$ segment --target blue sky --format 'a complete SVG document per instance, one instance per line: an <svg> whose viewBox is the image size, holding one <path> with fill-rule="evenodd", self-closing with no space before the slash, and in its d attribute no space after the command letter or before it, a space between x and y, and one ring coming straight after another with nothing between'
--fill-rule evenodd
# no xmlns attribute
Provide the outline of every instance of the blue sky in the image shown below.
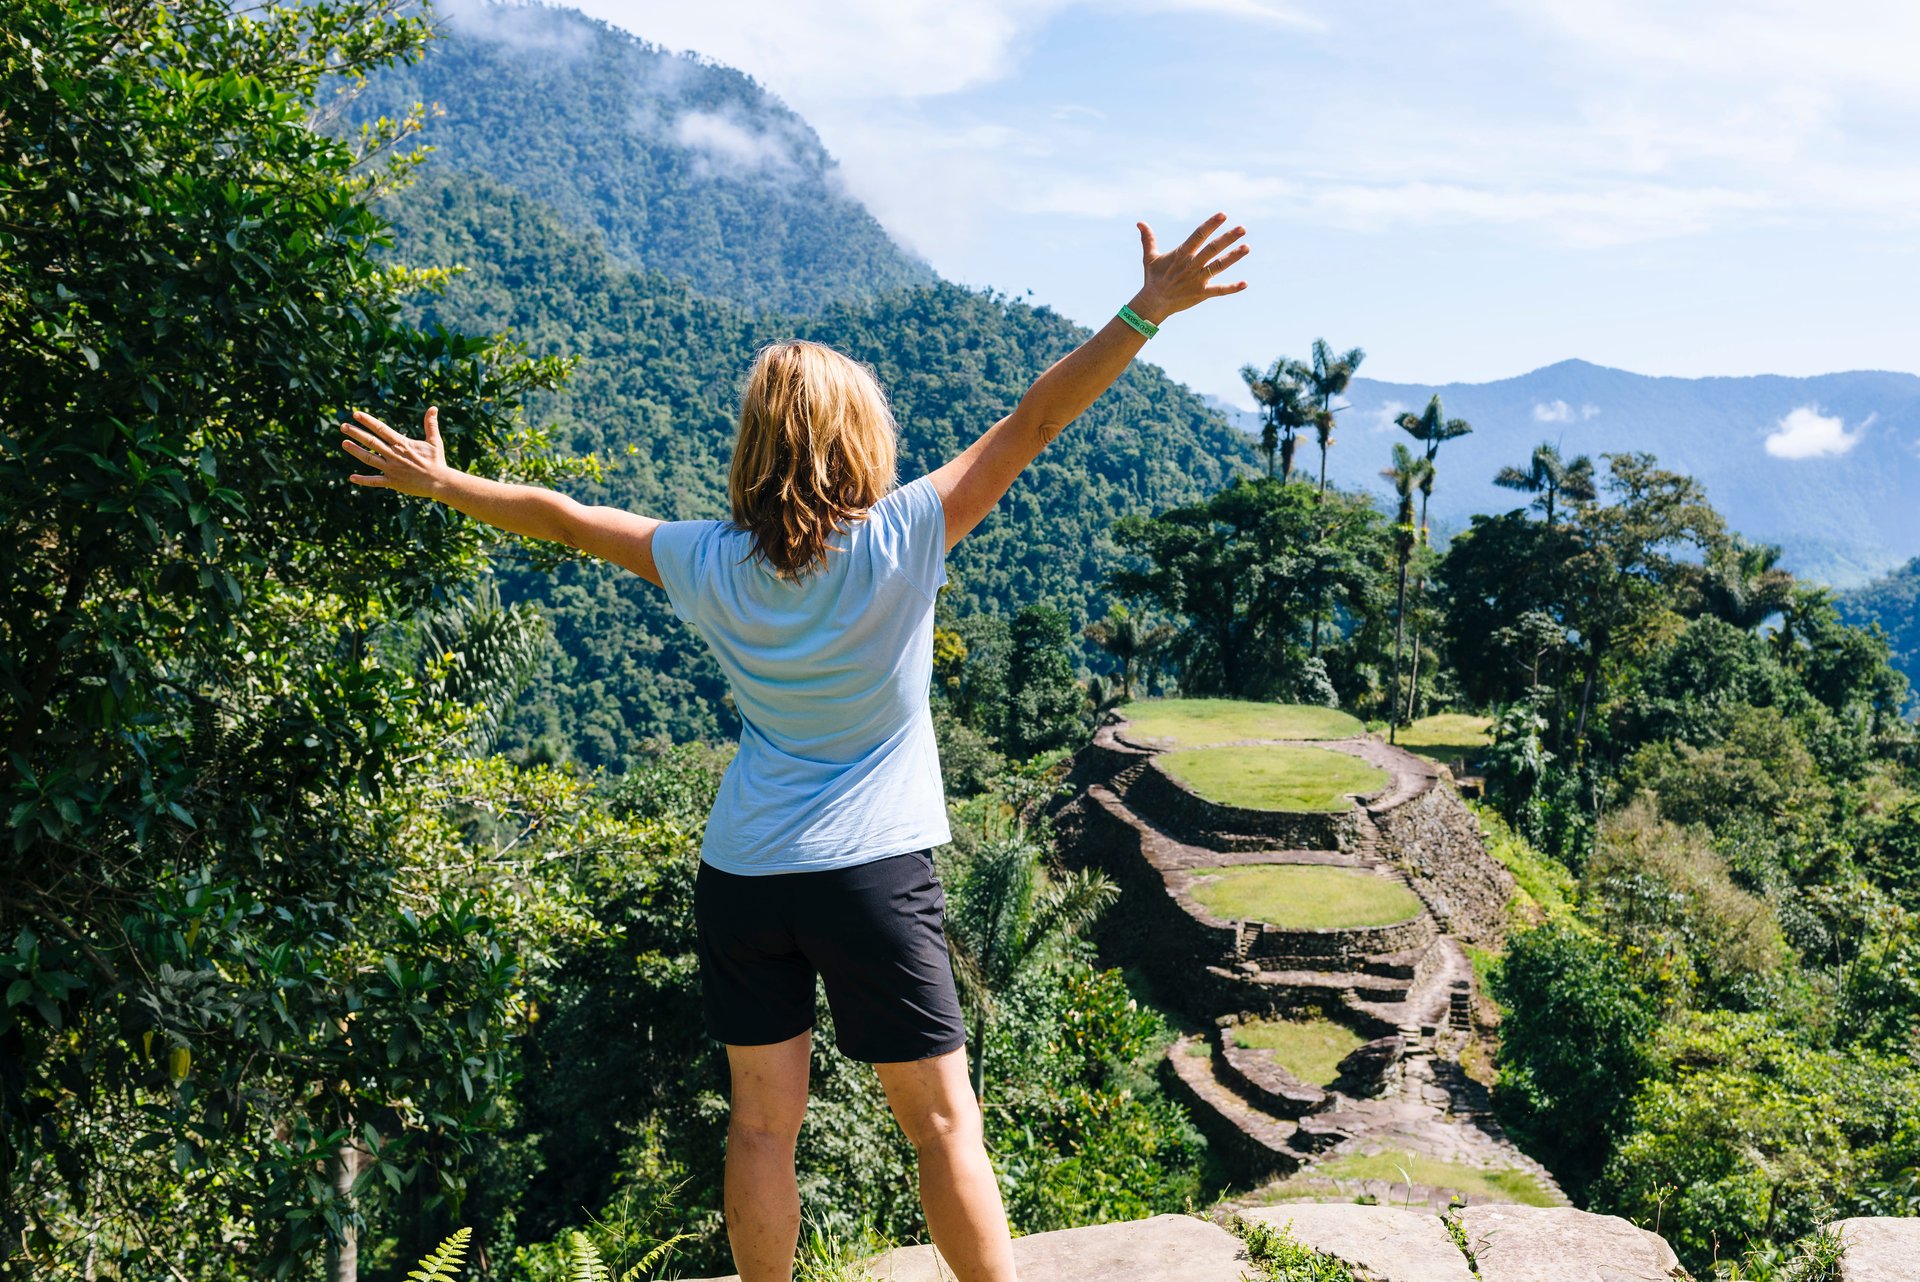
<svg viewBox="0 0 1920 1282"><path fill-rule="evenodd" d="M1808 374L1859 368L1919 370L1920 80L1920 3L1792 0L1462 0L1442 5L1397 0L1105 0L925 0L580 0L577 7L671 49L691 49L747 71L806 118L840 162L845 182L893 234L951 280L1022 294L1096 327L1138 286L1138 218L1172 241L1217 208L1249 228L1244 292L1172 318L1147 354L1193 387L1247 405L1238 367L1305 352L1314 336L1368 349L1364 374L1406 382L1488 381L1573 356L1653 375Z"/></svg>

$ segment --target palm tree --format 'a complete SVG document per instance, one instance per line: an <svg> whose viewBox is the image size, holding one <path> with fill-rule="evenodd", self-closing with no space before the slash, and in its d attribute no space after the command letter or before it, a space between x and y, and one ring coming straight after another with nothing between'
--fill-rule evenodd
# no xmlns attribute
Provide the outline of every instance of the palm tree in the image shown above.
<svg viewBox="0 0 1920 1282"><path fill-rule="evenodd" d="M987 840L970 858L950 897L946 931L958 987L973 1024L971 1039L974 1045L973 1086L977 1097L984 1098L984 1065L989 1027L998 1009L998 999L1031 964L1062 940L1093 922L1118 896L1118 887L1098 871L1079 872L1055 879L1041 869L1042 847L1018 824L1010 833Z"/></svg>
<svg viewBox="0 0 1920 1282"><path fill-rule="evenodd" d="M1334 397L1345 392L1358 365L1364 360L1365 351L1357 347L1337 356L1323 338L1316 338L1313 342L1311 363L1289 362L1289 369L1310 400L1310 420L1316 431L1320 451L1319 502L1324 505L1328 449L1334 440L1335 411L1332 402ZM1317 597L1311 620L1310 654L1317 656L1321 627L1324 592Z"/></svg>
<svg viewBox="0 0 1920 1282"><path fill-rule="evenodd" d="M1327 449L1333 442L1334 413L1332 399L1345 392L1355 371L1366 355L1364 350L1357 347L1336 356L1323 338L1316 338L1312 347L1311 365L1291 364L1295 375L1318 405L1319 413L1314 419L1321 455L1319 490L1322 503L1326 486Z"/></svg>
<svg viewBox="0 0 1920 1282"><path fill-rule="evenodd" d="M1554 526L1556 500L1559 496L1578 501L1590 501L1598 496L1592 460L1584 454L1564 461L1556 445L1544 441L1533 450L1527 468L1503 467L1495 477L1495 483L1503 487L1542 496L1535 503L1544 508L1546 525Z"/></svg>
<svg viewBox="0 0 1920 1282"><path fill-rule="evenodd" d="M1133 682L1141 666L1172 639L1175 629L1163 624L1153 628L1143 628L1138 618L1118 602L1110 606L1107 617L1089 623L1082 632L1084 637L1120 662L1120 697L1122 701L1132 700Z"/></svg>
<svg viewBox="0 0 1920 1282"><path fill-rule="evenodd" d="M1752 631L1772 615L1786 611L1793 601L1795 580L1791 572L1777 566L1784 550L1776 544L1752 543L1736 533L1725 547L1710 554L1699 580L1702 599L1709 613L1745 631Z"/></svg>
<svg viewBox="0 0 1920 1282"><path fill-rule="evenodd" d="M1434 467L1439 447L1447 441L1471 433L1472 427L1465 419L1444 417L1440 396L1434 394L1421 414L1408 412L1400 414L1396 424L1424 445L1424 457L1429 467L1421 482L1422 494L1420 525L1422 541L1426 538L1428 501L1432 491Z"/></svg>
<svg viewBox="0 0 1920 1282"><path fill-rule="evenodd" d="M1402 413L1396 421L1398 426L1423 443L1426 467L1418 481L1421 494L1418 537L1420 546L1426 546L1429 538L1427 513L1437 470L1436 460L1439 447L1447 441L1471 433L1472 426L1464 419L1445 417L1439 395L1434 393L1422 414ZM1416 627L1406 716L1410 721L1416 708L1423 633ZM1415 585L1415 596L1420 598L1424 592L1424 572Z"/></svg>
<svg viewBox="0 0 1920 1282"><path fill-rule="evenodd" d="M1312 411L1306 400L1307 394L1297 376L1298 364L1280 357L1264 372L1252 365L1243 366L1240 372L1262 412L1261 448L1266 457L1268 478L1275 474L1275 457L1278 452L1282 481L1290 481L1298 431L1310 421Z"/></svg>
<svg viewBox="0 0 1920 1282"><path fill-rule="evenodd" d="M1408 569L1416 543L1413 491L1433 470L1431 461L1417 456L1402 442L1393 445L1392 462L1381 474L1393 484L1398 500L1393 530L1398 572L1395 639L1392 678L1389 691L1389 742L1395 742L1399 715L1399 688L1406 605Z"/></svg>

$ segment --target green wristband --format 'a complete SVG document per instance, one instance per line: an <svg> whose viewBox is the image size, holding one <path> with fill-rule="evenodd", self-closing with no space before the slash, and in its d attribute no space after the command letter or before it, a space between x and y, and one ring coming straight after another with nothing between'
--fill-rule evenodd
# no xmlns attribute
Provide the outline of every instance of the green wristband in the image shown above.
<svg viewBox="0 0 1920 1282"><path fill-rule="evenodd" d="M1159 326L1141 317L1129 305L1122 305L1118 313L1120 319L1145 337L1150 339L1157 333Z"/></svg>

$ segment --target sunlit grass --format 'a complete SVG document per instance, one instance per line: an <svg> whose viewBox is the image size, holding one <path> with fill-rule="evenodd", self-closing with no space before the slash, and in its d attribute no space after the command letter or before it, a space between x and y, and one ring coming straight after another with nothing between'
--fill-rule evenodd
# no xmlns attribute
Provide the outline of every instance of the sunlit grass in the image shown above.
<svg viewBox="0 0 1920 1282"><path fill-rule="evenodd" d="M1423 904L1409 888L1397 881L1364 870L1313 864L1285 864L1277 865L1239 865L1207 870L1191 887L1191 896L1214 916L1227 920L1256 920L1286 929L1325 929L1376 926L1408 920L1420 914Z"/></svg>
<svg viewBox="0 0 1920 1282"><path fill-rule="evenodd" d="M1515 1168L1486 1169L1419 1154L1391 1150L1372 1154L1347 1154L1313 1168L1315 1174L1337 1179L1382 1181L1391 1184L1403 1184L1407 1181L1457 1194L1469 1202L1510 1202L1536 1206L1551 1206L1559 1203L1531 1173Z"/></svg>
<svg viewBox="0 0 1920 1282"><path fill-rule="evenodd" d="M1253 809L1336 812L1352 808L1352 797L1382 790L1389 781L1387 773L1341 751L1300 746L1195 748L1169 752L1156 758L1160 767L1203 797L1216 802Z"/></svg>
<svg viewBox="0 0 1920 1282"><path fill-rule="evenodd" d="M1130 724L1129 737L1137 741L1170 746L1203 746L1252 739L1339 739L1359 735L1364 728L1357 719L1336 709L1316 706L1219 699L1152 699L1123 704L1119 712Z"/></svg>
<svg viewBox="0 0 1920 1282"><path fill-rule="evenodd" d="M1315 1085L1328 1085L1337 1075L1338 1062L1363 1044L1363 1038L1344 1025L1322 1018L1298 1020L1267 1019L1243 1022L1227 1031L1234 1044L1243 1048L1270 1050L1279 1064L1300 1081Z"/></svg>
<svg viewBox="0 0 1920 1282"><path fill-rule="evenodd" d="M1490 742L1491 718L1467 714L1441 713L1422 718L1400 728L1394 740L1398 746L1435 762L1452 766Z"/></svg>

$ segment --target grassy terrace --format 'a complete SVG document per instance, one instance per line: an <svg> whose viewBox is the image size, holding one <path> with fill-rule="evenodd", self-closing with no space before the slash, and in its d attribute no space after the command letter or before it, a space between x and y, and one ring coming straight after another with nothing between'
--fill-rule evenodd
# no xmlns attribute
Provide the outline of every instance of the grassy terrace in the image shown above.
<svg viewBox="0 0 1920 1282"><path fill-rule="evenodd" d="M1323 1018L1298 1020L1270 1019L1243 1022L1228 1031L1234 1043L1241 1048L1269 1050L1280 1065L1302 1082L1324 1087L1335 1079L1339 1061L1363 1044L1361 1037L1345 1026Z"/></svg>
<svg viewBox="0 0 1920 1282"><path fill-rule="evenodd" d="M1292 811L1343 811L1351 808L1353 795L1374 793L1388 785L1387 773L1343 752L1300 746L1190 748L1166 753L1157 758L1159 766L1206 800L1253 809Z"/></svg>
<svg viewBox="0 0 1920 1282"><path fill-rule="evenodd" d="M1352 1180L1376 1180L1392 1184L1411 1182L1460 1194L1470 1202L1516 1202L1524 1205L1551 1206L1557 1203L1530 1173L1514 1168L1487 1169L1408 1152L1388 1151L1372 1154L1348 1154L1317 1167L1314 1173L1335 1179Z"/></svg>
<svg viewBox="0 0 1920 1282"><path fill-rule="evenodd" d="M1469 753L1486 746L1490 741L1491 718L1452 712L1421 718L1400 729L1396 737L1397 746L1455 769Z"/></svg>
<svg viewBox="0 0 1920 1282"><path fill-rule="evenodd" d="M1253 739L1340 739L1362 734L1364 727L1357 719L1336 709L1307 705L1278 704L1222 699L1156 699L1131 702L1119 710L1130 724L1129 738L1154 745L1197 747Z"/></svg>
<svg viewBox="0 0 1920 1282"><path fill-rule="evenodd" d="M1312 864L1231 865L1209 871L1197 878L1189 893L1211 914L1225 920L1255 920L1285 929L1333 929L1378 926L1409 920L1423 911L1421 902L1408 887L1398 881L1358 869Z"/></svg>

